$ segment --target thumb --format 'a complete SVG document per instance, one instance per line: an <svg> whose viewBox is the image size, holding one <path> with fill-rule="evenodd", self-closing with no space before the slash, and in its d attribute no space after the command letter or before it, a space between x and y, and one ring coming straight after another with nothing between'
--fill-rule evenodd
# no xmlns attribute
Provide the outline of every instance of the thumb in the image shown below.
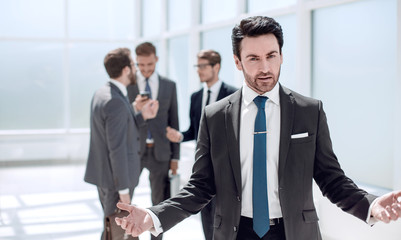
<svg viewBox="0 0 401 240"><path fill-rule="evenodd" d="M117 205L118 208L122 210L128 211L130 214L134 208L134 206L132 206L126 203L118 202Z"/></svg>
<svg viewBox="0 0 401 240"><path fill-rule="evenodd" d="M122 218L120 218L116 217L115 220L116 223L119 227L122 223Z"/></svg>
<svg viewBox="0 0 401 240"><path fill-rule="evenodd" d="M395 191L394 197L396 201L400 202L400 199L399 199L401 196L401 191L397 191L396 193Z"/></svg>

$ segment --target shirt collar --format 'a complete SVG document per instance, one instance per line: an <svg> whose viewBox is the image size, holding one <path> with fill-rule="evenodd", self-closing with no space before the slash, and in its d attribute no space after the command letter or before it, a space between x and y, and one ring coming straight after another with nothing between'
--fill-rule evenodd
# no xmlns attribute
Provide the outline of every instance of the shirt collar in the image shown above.
<svg viewBox="0 0 401 240"><path fill-rule="evenodd" d="M242 92L243 103L244 101L245 106L247 106L251 103L252 103L255 97L259 96L259 94L255 92L255 91L248 87L248 86L244 81L243 85ZM279 106L280 106L279 87L279 83L277 82L273 89L270 91L263 94L261 95L268 97L268 100Z"/></svg>
<svg viewBox="0 0 401 240"><path fill-rule="evenodd" d="M114 85L118 87L118 88L122 93L125 96L127 96L127 90L125 85L118 81L113 79L110 79L110 82L114 84Z"/></svg>
<svg viewBox="0 0 401 240"><path fill-rule="evenodd" d="M157 82L158 80L158 73L157 75L156 71L154 71L151 76L150 76L148 81L151 82ZM137 71L137 80L141 82L145 83L145 78L141 73L140 71Z"/></svg>
<svg viewBox="0 0 401 240"><path fill-rule="evenodd" d="M222 82L220 79L215 83L209 88L208 88L206 84L205 84L204 88L204 92L207 92L209 90L213 93L217 93L220 89L222 84Z"/></svg>

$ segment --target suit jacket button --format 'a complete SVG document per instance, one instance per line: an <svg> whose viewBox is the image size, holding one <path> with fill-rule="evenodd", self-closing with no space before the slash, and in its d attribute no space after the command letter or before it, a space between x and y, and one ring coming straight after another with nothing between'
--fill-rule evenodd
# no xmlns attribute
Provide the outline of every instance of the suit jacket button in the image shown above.
<svg viewBox="0 0 401 240"><path fill-rule="evenodd" d="M139 156L141 154L139 150L138 153Z"/></svg>
<svg viewBox="0 0 401 240"><path fill-rule="evenodd" d="M237 196L237 200L240 202L241 201L240 196Z"/></svg>
<svg viewBox="0 0 401 240"><path fill-rule="evenodd" d="M235 225L233 229L235 233L236 231L237 233L237 227Z"/></svg>

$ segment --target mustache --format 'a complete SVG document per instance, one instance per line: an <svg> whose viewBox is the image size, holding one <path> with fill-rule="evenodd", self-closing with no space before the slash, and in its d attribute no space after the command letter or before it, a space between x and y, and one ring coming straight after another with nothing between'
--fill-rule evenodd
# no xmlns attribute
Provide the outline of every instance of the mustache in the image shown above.
<svg viewBox="0 0 401 240"><path fill-rule="evenodd" d="M273 77L275 76L271 73L269 72L267 73L260 73L255 76L255 78L264 78L269 77Z"/></svg>

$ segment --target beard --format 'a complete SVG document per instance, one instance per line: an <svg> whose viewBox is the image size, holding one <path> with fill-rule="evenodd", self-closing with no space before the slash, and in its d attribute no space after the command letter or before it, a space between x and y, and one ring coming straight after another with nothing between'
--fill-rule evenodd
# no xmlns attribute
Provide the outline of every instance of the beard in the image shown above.
<svg viewBox="0 0 401 240"><path fill-rule="evenodd" d="M128 76L130 83L130 84L135 85L136 83L136 75L132 70Z"/></svg>
<svg viewBox="0 0 401 240"><path fill-rule="evenodd" d="M277 74L276 75L270 72L266 73L260 73L254 76L253 76L249 74L243 69L243 73L247 86L259 94L263 94L272 90L277 83L280 75L281 69L281 65L280 68ZM261 77L271 77L272 81L266 82L259 82L259 84L257 79Z"/></svg>

